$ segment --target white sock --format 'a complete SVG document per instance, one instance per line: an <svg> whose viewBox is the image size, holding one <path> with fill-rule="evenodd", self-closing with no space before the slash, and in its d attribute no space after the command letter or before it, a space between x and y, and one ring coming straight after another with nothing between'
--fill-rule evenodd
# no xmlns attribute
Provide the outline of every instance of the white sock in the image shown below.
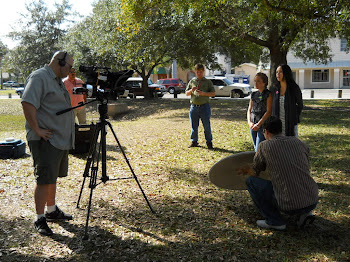
<svg viewBox="0 0 350 262"><path fill-rule="evenodd" d="M47 212L50 213L56 211L56 205L51 205L53 206L47 206Z"/></svg>
<svg viewBox="0 0 350 262"><path fill-rule="evenodd" d="M40 218L45 217L45 214L37 214L37 217L35 221L38 221Z"/></svg>

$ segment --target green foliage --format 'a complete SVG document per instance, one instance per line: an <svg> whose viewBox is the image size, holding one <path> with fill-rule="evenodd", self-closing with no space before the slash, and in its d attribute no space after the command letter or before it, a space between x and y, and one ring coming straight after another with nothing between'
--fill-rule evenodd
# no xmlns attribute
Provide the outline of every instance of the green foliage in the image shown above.
<svg viewBox="0 0 350 262"><path fill-rule="evenodd" d="M0 40L0 61L1 63L1 59L5 56L8 51L8 49L6 45Z"/></svg>
<svg viewBox="0 0 350 262"><path fill-rule="evenodd" d="M289 50L305 61L312 61L325 63L331 59L327 39L336 36L336 28L340 21L348 21L348 2L332 0L326 1L287 0L283 1L267 0L225 0L217 1L211 0L186 2L173 0L177 5L182 7L182 10L191 12L193 18L197 19L195 25L198 30L208 30L212 45L220 52L230 56L235 66L245 60L245 62L251 61L264 60L265 54L263 49L268 50L272 82L276 82L274 71L280 63L287 63L286 56ZM344 35L346 29L343 28Z"/></svg>
<svg viewBox="0 0 350 262"><path fill-rule="evenodd" d="M272 83L276 83L275 70L279 64L287 63L286 56L289 51L293 51L295 55L306 61L314 61L318 63L325 63L331 59L328 41L329 37L334 37L338 34L346 35L348 30L340 26L346 24L349 19L349 4L333 0L325 1L287 0L282 2L271 0L219 0L193 1L173 0L169 1L127 0L101 0L96 4L100 8L95 8L93 19L83 22L89 25L88 30L96 32L100 37L95 38L86 31L88 41L93 56L114 58L118 56L119 61L112 64L127 64L145 78L149 76L154 67L167 64L173 59L177 59L179 65L188 69L198 62L205 63L211 69L219 68L215 54L219 53L230 57L233 66L246 62L268 61L271 66Z"/></svg>
<svg viewBox="0 0 350 262"><path fill-rule="evenodd" d="M100 0L95 5L92 16L86 19L71 30L67 38L69 47L74 53L78 64L85 63L90 63L106 65L116 69L124 69L128 67L136 71L144 80L143 87L146 91L146 97L150 97L147 80L156 66L167 65L173 56L172 53L174 49L166 45L173 40L168 38L169 34L166 34L159 19L160 14L156 12L151 12L151 17L140 21L137 13L132 12L130 3L117 0Z"/></svg>
<svg viewBox="0 0 350 262"><path fill-rule="evenodd" d="M66 21L70 7L67 0L62 0L62 4L55 4L56 9L53 11L49 11L46 4L43 0L36 0L26 5L26 13L22 14L22 19L19 20L17 25L9 35L14 40L19 41L19 45L9 52L5 63L8 72L12 72L21 75L25 78L30 72L40 67L49 62L55 51L62 49L63 46L59 44L60 41L65 33L65 30L61 29L61 25Z"/></svg>

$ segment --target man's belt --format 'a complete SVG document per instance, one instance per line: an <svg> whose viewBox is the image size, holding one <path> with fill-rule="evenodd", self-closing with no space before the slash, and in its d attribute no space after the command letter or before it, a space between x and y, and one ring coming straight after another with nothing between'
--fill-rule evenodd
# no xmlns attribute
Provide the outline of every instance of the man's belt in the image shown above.
<svg viewBox="0 0 350 262"><path fill-rule="evenodd" d="M199 107L207 105L209 103L205 103L200 105L192 104L191 105L195 107Z"/></svg>

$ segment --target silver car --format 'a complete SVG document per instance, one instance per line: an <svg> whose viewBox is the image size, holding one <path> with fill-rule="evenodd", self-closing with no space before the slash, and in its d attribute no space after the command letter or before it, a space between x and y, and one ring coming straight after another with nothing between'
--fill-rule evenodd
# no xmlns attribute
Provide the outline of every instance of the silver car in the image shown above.
<svg viewBox="0 0 350 262"><path fill-rule="evenodd" d="M214 86L215 90L215 96L221 97L242 98L249 96L252 92L251 88L249 84L238 83L234 83L225 77L214 76L212 77L208 76L207 79L211 80Z"/></svg>

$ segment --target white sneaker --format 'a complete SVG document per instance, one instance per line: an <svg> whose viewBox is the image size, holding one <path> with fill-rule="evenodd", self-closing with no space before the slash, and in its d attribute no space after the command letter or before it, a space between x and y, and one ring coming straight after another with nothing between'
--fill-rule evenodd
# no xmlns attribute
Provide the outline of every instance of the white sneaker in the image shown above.
<svg viewBox="0 0 350 262"><path fill-rule="evenodd" d="M259 227L267 229L283 230L287 229L286 228L286 227L285 223L284 225L276 226L270 225L266 223L266 220L257 220L257 222L256 222Z"/></svg>

